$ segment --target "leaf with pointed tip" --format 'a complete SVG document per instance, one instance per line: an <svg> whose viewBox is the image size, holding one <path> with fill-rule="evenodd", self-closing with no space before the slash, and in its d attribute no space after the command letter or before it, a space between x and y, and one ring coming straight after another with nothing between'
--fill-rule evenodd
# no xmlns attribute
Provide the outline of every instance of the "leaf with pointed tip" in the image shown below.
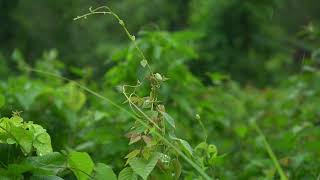
<svg viewBox="0 0 320 180"><path fill-rule="evenodd" d="M159 155L158 153L154 153L148 160L141 158L132 158L129 162L129 163L131 167L134 171L135 172L145 180L147 179L147 178L150 174L156 165L159 159Z"/></svg>
<svg viewBox="0 0 320 180"><path fill-rule="evenodd" d="M187 141L180 139L179 140L180 142L186 151L192 156L193 154L193 150L191 146Z"/></svg>
<svg viewBox="0 0 320 180"><path fill-rule="evenodd" d="M23 164L31 165L34 169L33 171L42 172L46 172L46 174L48 174L55 175L65 167L66 157L60 153L58 152L53 152L51 153L46 154L42 156L40 156L30 157L26 158ZM44 165L45 163L45 167Z"/></svg>
<svg viewBox="0 0 320 180"><path fill-rule="evenodd" d="M29 154L31 151L32 150L33 136L32 132L28 131L29 130L24 129L21 127L17 127L13 125L12 124L9 131L11 136L13 136L15 140L21 147L21 149L25 155Z"/></svg>
<svg viewBox="0 0 320 180"><path fill-rule="evenodd" d="M165 112L161 112L161 113L166 121L174 128L175 128L175 122L173 118L167 113Z"/></svg>
<svg viewBox="0 0 320 180"><path fill-rule="evenodd" d="M128 159L130 159L137 156L140 152L141 151L137 149L133 151L128 154L127 154L125 158Z"/></svg>
<svg viewBox="0 0 320 180"><path fill-rule="evenodd" d="M129 145L133 144L141 140L141 136L139 135L135 135L135 134L131 136L130 140Z"/></svg>
<svg viewBox="0 0 320 180"><path fill-rule="evenodd" d="M189 154L188 155L192 156L193 155L193 151L194 151L190 144L186 141L184 140L171 135L170 134L170 138L179 142L185 152Z"/></svg>
<svg viewBox="0 0 320 180"><path fill-rule="evenodd" d="M126 164L125 162L125 166L128 164L131 159L137 156L140 152L140 150L137 150L137 149L133 151L126 155L125 159L127 159Z"/></svg>
<svg viewBox="0 0 320 180"><path fill-rule="evenodd" d="M122 170L121 171L119 174L118 180L137 180L138 178L137 174L135 174L135 172L131 169L133 168L127 167Z"/></svg>
<svg viewBox="0 0 320 180"><path fill-rule="evenodd" d="M150 146L152 141L151 137L144 135L142 137L143 141L148 145L146 146Z"/></svg>
<svg viewBox="0 0 320 180"><path fill-rule="evenodd" d="M125 164L125 166L128 164L131 159L137 156L140 152L140 150L136 150L138 149L135 150L131 152L125 156L125 160L126 158L127 160Z"/></svg>
<svg viewBox="0 0 320 180"><path fill-rule="evenodd" d="M85 152L74 152L76 151L72 152L68 155L68 163L70 168L76 176L78 180L85 180L89 179L94 167L94 162L93 164L92 160L89 155Z"/></svg>

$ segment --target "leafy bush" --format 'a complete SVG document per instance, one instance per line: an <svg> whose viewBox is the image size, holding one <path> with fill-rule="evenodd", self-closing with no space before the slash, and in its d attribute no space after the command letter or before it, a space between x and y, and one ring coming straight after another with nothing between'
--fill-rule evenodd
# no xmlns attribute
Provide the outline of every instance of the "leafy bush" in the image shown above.
<svg viewBox="0 0 320 180"><path fill-rule="evenodd" d="M0 123L1 161L0 178L7 179L105 179L201 179L207 178L234 179L314 179L318 178L320 168L319 155L319 112L320 74L317 68L316 54L312 59L305 59L305 66L299 73L281 81L277 87L260 89L250 86L241 86L227 76L216 72L208 74L212 85L205 85L188 68L200 56L196 50L195 41L199 38L199 34L187 31L181 31L172 33L163 31L142 31L137 39L127 30L124 22L109 9L105 8L90 9L90 14L112 14L125 30L131 42L130 46L113 54L111 67L99 81L93 81L91 69L79 69L62 63L56 50L47 51L34 65L27 64L22 54L17 50L13 53L11 63L16 64L17 71L8 71L5 65L1 67L0 72L9 78L0 81L0 100L1 116ZM62 76L70 76L78 81L70 80ZM13 111L13 117L7 119Z"/></svg>

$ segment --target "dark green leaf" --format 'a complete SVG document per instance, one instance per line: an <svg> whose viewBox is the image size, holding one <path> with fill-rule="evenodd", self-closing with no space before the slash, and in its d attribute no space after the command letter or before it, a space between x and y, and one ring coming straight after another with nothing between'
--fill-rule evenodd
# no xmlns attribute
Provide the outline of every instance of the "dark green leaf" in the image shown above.
<svg viewBox="0 0 320 180"><path fill-rule="evenodd" d="M154 153L148 160L141 158L136 158L138 157L132 158L129 162L129 163L133 170L145 180L146 180L149 175L152 171L157 163L159 159L159 155L158 153Z"/></svg>
<svg viewBox="0 0 320 180"><path fill-rule="evenodd" d="M76 151L72 152L68 155L68 164L70 168L76 176L78 180L86 180L90 177L94 167L94 164L92 160L89 155L85 152L74 152Z"/></svg>
<svg viewBox="0 0 320 180"><path fill-rule="evenodd" d="M137 180L138 178L137 174L131 169L133 168L127 167L125 168L119 173L118 180Z"/></svg>

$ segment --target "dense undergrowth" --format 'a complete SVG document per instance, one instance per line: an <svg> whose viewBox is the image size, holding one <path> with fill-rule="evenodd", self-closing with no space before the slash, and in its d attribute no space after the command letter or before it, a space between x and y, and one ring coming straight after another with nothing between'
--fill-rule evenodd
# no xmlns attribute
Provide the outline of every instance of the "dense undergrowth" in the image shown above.
<svg viewBox="0 0 320 180"><path fill-rule="evenodd" d="M137 37L127 34L132 42L128 47L113 54L112 59L115 65L105 72L103 78L93 82L91 69L78 69L65 66L55 50L46 51L34 65L27 64L22 54L17 50L13 52L11 60L16 64L17 70L12 72L1 59L0 106L1 117L0 124L1 160L0 178L5 179L117 179L201 179L210 177L224 179L317 179L320 175L320 133L319 129L320 85L320 73L314 64L315 59L306 59L304 68L297 74L279 83L277 87L258 89L251 86L241 86L227 76L217 73L209 74L211 83L206 85L190 71L189 62L200 56L194 47L194 40L198 38L198 34L186 31L171 33L163 31L142 31ZM71 81L61 77L70 71L77 75L76 81ZM122 19L117 19L121 26L125 27Z"/></svg>

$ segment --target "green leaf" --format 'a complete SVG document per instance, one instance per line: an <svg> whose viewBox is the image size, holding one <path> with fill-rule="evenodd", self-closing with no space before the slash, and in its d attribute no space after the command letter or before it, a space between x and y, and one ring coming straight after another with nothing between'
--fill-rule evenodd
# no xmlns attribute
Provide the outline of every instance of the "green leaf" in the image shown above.
<svg viewBox="0 0 320 180"><path fill-rule="evenodd" d="M32 132L28 131L29 130L24 129L21 127L17 127L13 125L12 124L9 131L11 136L12 135L13 136L15 141L17 141L17 142L21 147L22 152L26 155L30 153L32 149L33 137L33 136Z"/></svg>
<svg viewBox="0 0 320 180"><path fill-rule="evenodd" d="M127 167L125 168L119 173L118 180L137 180L138 178L138 177L132 169L133 168Z"/></svg>
<svg viewBox="0 0 320 180"><path fill-rule="evenodd" d="M42 126L35 124L31 123L28 123L27 126L32 133L34 134L33 145L35 147L37 154L37 155L41 156L52 152L51 140L50 136Z"/></svg>
<svg viewBox="0 0 320 180"><path fill-rule="evenodd" d="M0 168L0 174L3 175L7 175L11 177L18 176L28 172L31 174L44 175L48 176L51 175L55 175L65 167L65 157L56 151L55 153L51 153L43 156L29 157L28 157L24 160L18 164L9 164L7 170L1 170Z"/></svg>
<svg viewBox="0 0 320 180"><path fill-rule="evenodd" d="M186 151L192 156L193 154L193 150L191 146L187 141L180 139L179 140L180 142Z"/></svg>
<svg viewBox="0 0 320 180"><path fill-rule="evenodd" d="M125 158L128 159L130 159L137 156L140 152L141 151L137 149L135 150L134 150L128 154L127 154Z"/></svg>
<svg viewBox="0 0 320 180"><path fill-rule="evenodd" d="M131 152L125 156L125 159L127 159L125 166L129 163L130 159L131 159L137 156L140 152L140 150L136 150L138 149L135 150Z"/></svg>
<svg viewBox="0 0 320 180"><path fill-rule="evenodd" d="M7 144L13 144L18 143L14 140L15 139L9 138L6 140Z"/></svg>
<svg viewBox="0 0 320 180"><path fill-rule="evenodd" d="M132 158L129 162L129 163L133 170L145 180L147 179L147 178L150 174L154 168L157 163L159 159L159 155L158 153L154 153L148 160L146 160L142 158Z"/></svg>
<svg viewBox="0 0 320 180"><path fill-rule="evenodd" d="M53 152L42 156L30 157L27 158L24 162L24 164L31 165L37 172L41 171L42 172L46 172L46 174L49 174L54 175L64 168L65 166L66 160L65 156L57 152Z"/></svg>
<svg viewBox="0 0 320 180"><path fill-rule="evenodd" d="M89 179L94 167L94 164L92 160L89 155L85 152L74 152L76 151L72 152L68 155L68 163L70 168L76 176L78 180L85 180Z"/></svg>
<svg viewBox="0 0 320 180"><path fill-rule="evenodd" d="M95 168L96 173L95 178L97 180L117 180L117 178L111 167L108 166L102 163L98 163Z"/></svg>
<svg viewBox="0 0 320 180"><path fill-rule="evenodd" d="M16 144L20 145L21 149L25 155L29 154L35 148L39 156L47 154L52 152L51 139L49 135L43 127L32 122L25 123L21 117L17 116L14 116L9 119L7 118L0 118L0 143L12 144Z"/></svg>
<svg viewBox="0 0 320 180"><path fill-rule="evenodd" d="M74 83L70 83L63 87L62 91L64 92L64 95L66 106L75 111L77 111L81 109L85 103L86 101L86 96Z"/></svg>
<svg viewBox="0 0 320 180"><path fill-rule="evenodd" d="M194 151L190 144L186 141L184 140L171 135L170 134L170 138L179 142L185 152L189 154L188 155L192 156L193 155L193 151Z"/></svg>
<svg viewBox="0 0 320 180"><path fill-rule="evenodd" d="M29 171L33 169L33 167L31 165L22 163L20 164L9 164L7 170L7 172L6 173L11 176L15 176L22 175L24 173Z"/></svg>
<svg viewBox="0 0 320 180"><path fill-rule="evenodd" d="M152 144L152 138L149 136L143 135L142 137L143 141L148 145L146 146L151 146Z"/></svg>
<svg viewBox="0 0 320 180"><path fill-rule="evenodd" d="M168 114L165 112L161 112L161 113L166 121L174 128L175 128L175 122L173 118Z"/></svg>
<svg viewBox="0 0 320 180"><path fill-rule="evenodd" d="M133 144L141 140L141 136L138 134L133 134L130 138L129 145Z"/></svg>
<svg viewBox="0 0 320 180"><path fill-rule="evenodd" d="M41 156L49 153L52 152L51 139L48 133L43 133L39 134L39 135L35 137L35 139L33 143L33 145L36 149L37 153L37 155Z"/></svg>
<svg viewBox="0 0 320 180"><path fill-rule="evenodd" d="M10 123L11 123L18 127L18 126L22 126L23 124L22 125L23 119L21 117L17 116L14 116L10 118Z"/></svg>

